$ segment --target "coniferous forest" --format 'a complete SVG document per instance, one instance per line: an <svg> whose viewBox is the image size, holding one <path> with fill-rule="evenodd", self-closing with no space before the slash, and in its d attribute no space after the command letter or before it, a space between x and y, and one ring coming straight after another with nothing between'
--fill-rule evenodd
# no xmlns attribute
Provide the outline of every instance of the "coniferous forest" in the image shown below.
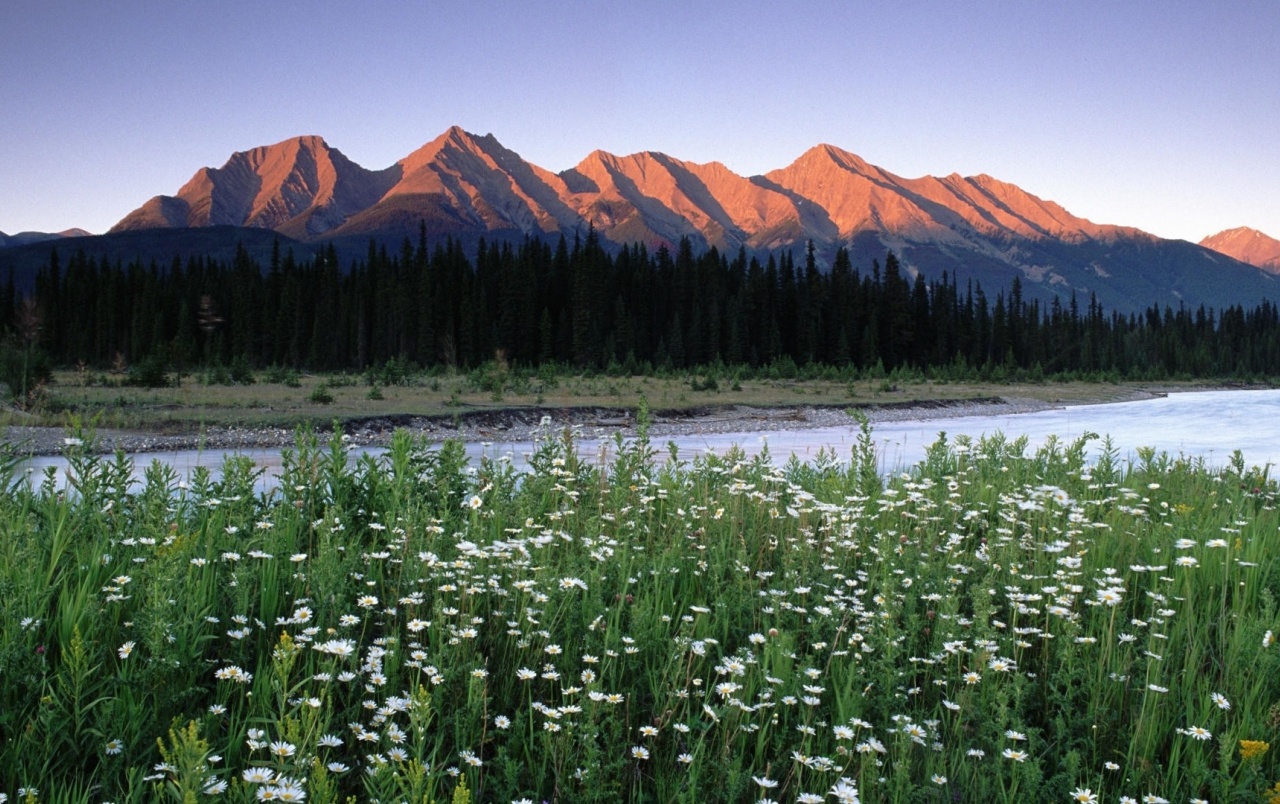
<svg viewBox="0 0 1280 804"><path fill-rule="evenodd" d="M303 260L277 248L265 266L240 249L230 264L198 256L174 258L169 264L111 262L53 250L30 295L18 294L11 277L0 307L9 355L37 353L43 364L100 366L147 364L174 373L210 365L273 366L322 371L361 371L393 361L403 366L470 368L498 358L517 366L641 372L718 365L798 371L826 367L863 371L915 370L987 379L1058 377L1153 379L1181 377L1259 377L1280 374L1280 314L1272 303L1223 310L1151 308L1139 315L1107 312L1094 299L1027 299L1019 282L997 289L908 275L892 252L868 266L855 266L841 249L829 270L819 270L812 247L798 260L786 252L764 258L695 251L686 239L672 250L635 245L610 254L592 231L575 240L482 243L471 251L452 241L429 247L424 235L393 250L371 243L365 257L342 266L332 245Z"/></svg>

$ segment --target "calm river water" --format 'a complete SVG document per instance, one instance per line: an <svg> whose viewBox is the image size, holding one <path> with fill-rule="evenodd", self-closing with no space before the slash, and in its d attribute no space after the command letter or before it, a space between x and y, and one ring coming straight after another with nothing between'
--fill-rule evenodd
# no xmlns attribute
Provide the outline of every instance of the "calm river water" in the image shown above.
<svg viewBox="0 0 1280 804"><path fill-rule="evenodd" d="M937 440L939 433L977 437L999 431L1009 438L1027 435L1030 450L1040 445L1052 434L1067 442L1087 432L1110 436L1122 459L1134 457L1138 448L1148 446L1175 456L1201 457L1211 465L1225 465L1235 449L1241 450L1248 465L1280 464L1280 389L1175 393L1160 399L1071 407L1026 414L945 418L875 424L872 431L885 471L909 468L923 458L926 447ZM767 446L775 462L785 462L790 455L809 461L824 447L846 458L857 439L857 427L844 426L808 430L719 434L673 438L682 457L690 459L707 451L723 452L736 443L751 455ZM226 453L211 451L141 453L134 456L137 476L155 460L170 464L184 477L199 465L217 471ZM532 442L497 442L467 445L471 458L509 456L520 466L533 447ZM266 469L261 488L269 488L280 465L280 449L238 451ZM61 476L66 462L58 457L33 458L25 465L37 478L51 466ZM582 440L579 451L585 456L609 453L613 441ZM666 440L654 440L664 456ZM1091 454L1097 455L1100 442L1091 443ZM380 449L362 450L378 454Z"/></svg>

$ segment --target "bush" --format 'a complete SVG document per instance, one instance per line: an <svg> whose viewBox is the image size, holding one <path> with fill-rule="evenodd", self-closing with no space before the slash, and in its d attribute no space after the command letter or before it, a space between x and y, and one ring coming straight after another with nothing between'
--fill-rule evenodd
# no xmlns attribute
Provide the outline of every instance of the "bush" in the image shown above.
<svg viewBox="0 0 1280 804"><path fill-rule="evenodd" d="M125 384L133 387L154 388L160 388L172 386L174 382L168 371L167 362L161 355L151 355L130 366L127 372Z"/></svg>
<svg viewBox="0 0 1280 804"><path fill-rule="evenodd" d="M273 365L264 369L262 376L264 382L272 384L282 384L289 369L281 366Z"/></svg>
<svg viewBox="0 0 1280 804"><path fill-rule="evenodd" d="M29 391L38 385L49 381L52 375L49 358L45 353L38 349L31 349L29 353L20 345L10 342L0 349L0 381L8 386L10 398L17 401L22 394L24 387Z"/></svg>
<svg viewBox="0 0 1280 804"><path fill-rule="evenodd" d="M372 366L365 371L366 381L369 385L381 385L385 386L402 385L408 385L412 374L415 372L416 368L410 361L403 357L390 358L380 367Z"/></svg>
<svg viewBox="0 0 1280 804"><path fill-rule="evenodd" d="M232 384L231 374L229 370L218 361L211 366L207 367L202 378L203 385L228 385Z"/></svg>
<svg viewBox="0 0 1280 804"><path fill-rule="evenodd" d="M717 378L711 374L704 378L694 376L689 379L689 383L691 390L696 392L703 391L717 392L720 390Z"/></svg>
<svg viewBox="0 0 1280 804"><path fill-rule="evenodd" d="M488 361L471 371L466 380L470 386L480 391L495 394L501 394L506 384L508 371L507 366L495 361Z"/></svg>
<svg viewBox="0 0 1280 804"><path fill-rule="evenodd" d="M278 366L272 366L263 371L263 381L267 383L276 384L282 384L288 387L296 388L300 386L300 373L295 369Z"/></svg>
<svg viewBox="0 0 1280 804"><path fill-rule="evenodd" d="M242 355L238 355L233 359L229 369L230 378L233 383L244 385L250 385L255 383L255 378L252 367L246 356Z"/></svg>
<svg viewBox="0 0 1280 804"><path fill-rule="evenodd" d="M558 368L555 364L547 363L538 367L536 376L542 387L548 390L553 390L559 387L559 376L560 372Z"/></svg>
<svg viewBox="0 0 1280 804"><path fill-rule="evenodd" d="M326 382L320 382L315 388L309 396L308 400L313 403L325 405L330 404L335 400Z"/></svg>

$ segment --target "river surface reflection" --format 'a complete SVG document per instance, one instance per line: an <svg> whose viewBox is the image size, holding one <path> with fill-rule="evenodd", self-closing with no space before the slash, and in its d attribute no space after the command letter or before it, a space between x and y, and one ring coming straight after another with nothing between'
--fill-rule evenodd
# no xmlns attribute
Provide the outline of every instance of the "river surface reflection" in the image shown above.
<svg viewBox="0 0 1280 804"><path fill-rule="evenodd" d="M1026 435L1032 450L1054 435L1068 442L1088 432L1110 437L1122 460L1135 457L1138 448L1147 447L1176 456L1199 458L1214 466L1224 465L1238 448L1248 465L1280 464L1280 390L1179 392L1160 399L1068 407L1033 413L962 417L877 423L872 429L883 471L905 470L923 459L925 450L944 431L950 439L962 434L975 438L999 432L1010 438ZM766 447L775 462L784 462L792 455L803 461L811 460L824 448L846 459L857 440L858 429L852 425L804 430L695 435L653 440L663 458L668 442L674 442L681 458L691 459L708 451L722 453L735 444L752 456ZM181 477L188 477L196 467L207 467L216 475L227 454L246 456L265 470L260 490L273 487L281 466L281 449L248 449L234 452L196 451L140 453L133 456L137 479L154 460L171 465ZM468 443L467 452L472 461L507 456L520 467L534 448L533 442ZM66 461L60 457L36 457L23 465L37 481L50 467L59 478L65 474ZM605 460L612 451L613 440L585 439L579 443L580 454ZM352 449L352 460L365 453L382 454L380 448ZM1090 444L1090 455L1096 456L1101 448L1100 440Z"/></svg>

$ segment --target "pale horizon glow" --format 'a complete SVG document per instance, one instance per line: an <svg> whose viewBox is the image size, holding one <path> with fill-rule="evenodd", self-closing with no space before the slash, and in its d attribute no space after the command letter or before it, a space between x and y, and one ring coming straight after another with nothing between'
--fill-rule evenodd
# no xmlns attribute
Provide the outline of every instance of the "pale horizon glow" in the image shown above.
<svg viewBox="0 0 1280 804"><path fill-rule="evenodd" d="M0 35L0 154L0 232L84 230L100 234L154 195L173 195L200 167L220 167L233 152L313 133L367 169L385 168L456 124L478 135L490 133L529 162L559 173L598 149L621 155L652 149L691 163L717 161L745 177L784 167L816 144L832 144L902 177L989 174L1097 223L1133 226L1159 236L1197 241L1224 229L1246 225L1280 238L1280 163L1274 130L1280 109L1273 43L1280 41L1280 7L1269 2L1121 4L1089 0L1055 7L1021 2L699 2L521 4L487 1L459 4L295 2L191 4L80 1L9 8Z"/></svg>

